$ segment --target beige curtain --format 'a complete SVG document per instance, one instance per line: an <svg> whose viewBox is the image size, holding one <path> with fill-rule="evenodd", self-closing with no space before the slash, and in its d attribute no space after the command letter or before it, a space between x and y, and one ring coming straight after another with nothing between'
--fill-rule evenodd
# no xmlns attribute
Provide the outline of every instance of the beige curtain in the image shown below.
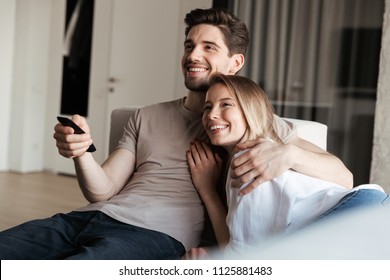
<svg viewBox="0 0 390 280"><path fill-rule="evenodd" d="M337 76L335 69L339 54L340 34L337 30L341 24L344 7L339 0L330 0L326 1L314 0L243 0L235 2L235 13L248 24L251 35L251 42L246 64L241 74L254 80L263 86L273 103L278 114L309 119L314 119L312 107L329 107L332 102L332 94L328 92L336 82Z"/></svg>
<svg viewBox="0 0 390 280"><path fill-rule="evenodd" d="M384 0L235 0L233 7L235 14L248 24L251 41L246 63L240 74L249 77L263 87L274 106L275 111L279 116L319 121L328 125L328 150L341 158L353 172L357 183L368 183L371 160L372 138L376 95L376 82L379 63L380 38L384 9Z"/></svg>

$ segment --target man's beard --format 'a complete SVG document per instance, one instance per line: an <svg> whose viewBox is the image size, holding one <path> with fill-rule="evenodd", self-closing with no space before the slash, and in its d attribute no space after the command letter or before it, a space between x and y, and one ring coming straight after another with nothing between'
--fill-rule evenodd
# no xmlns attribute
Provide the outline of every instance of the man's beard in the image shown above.
<svg viewBox="0 0 390 280"><path fill-rule="evenodd" d="M202 82L196 81L196 82L186 79L185 80L185 84L186 88L192 91L203 92L207 92L210 86L210 84L208 80L200 81Z"/></svg>

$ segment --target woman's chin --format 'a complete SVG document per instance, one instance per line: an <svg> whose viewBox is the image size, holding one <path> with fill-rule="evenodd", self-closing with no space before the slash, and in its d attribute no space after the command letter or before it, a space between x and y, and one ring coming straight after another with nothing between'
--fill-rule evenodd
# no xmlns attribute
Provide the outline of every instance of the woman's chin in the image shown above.
<svg viewBox="0 0 390 280"><path fill-rule="evenodd" d="M220 146L228 150L229 150L233 147L235 146L236 142L232 143L233 142L228 142L220 140L215 140L211 141L212 144L216 146Z"/></svg>

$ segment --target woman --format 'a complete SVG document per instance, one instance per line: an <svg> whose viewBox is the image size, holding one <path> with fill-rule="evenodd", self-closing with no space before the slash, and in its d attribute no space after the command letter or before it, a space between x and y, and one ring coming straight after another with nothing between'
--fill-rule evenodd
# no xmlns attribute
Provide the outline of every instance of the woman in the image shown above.
<svg viewBox="0 0 390 280"><path fill-rule="evenodd" d="M292 232L326 215L331 211L344 207L342 202L351 201L346 203L350 208L355 206L382 203L389 201L388 197L380 186L373 184L360 186L349 190L342 186L296 172L292 170L285 171L282 175L262 184L248 194L243 195L240 191L245 185L239 189L230 187L231 181L228 173L226 181L226 192L228 209L227 213L216 189L217 180L221 172L222 160L204 143L196 142L191 144L188 154L188 160L194 184L206 207L212 223L219 245L230 253L244 250L247 246L251 246L268 241L272 237ZM211 86L207 92L202 122L212 144L223 147L229 154L229 160L246 151L238 151L235 147L237 143L261 137L271 145L276 145L281 142L273 129L273 110L265 94L258 85L246 78L237 76L217 74L212 79ZM348 205L354 202L349 198L362 195L370 199L360 199L356 205Z"/></svg>

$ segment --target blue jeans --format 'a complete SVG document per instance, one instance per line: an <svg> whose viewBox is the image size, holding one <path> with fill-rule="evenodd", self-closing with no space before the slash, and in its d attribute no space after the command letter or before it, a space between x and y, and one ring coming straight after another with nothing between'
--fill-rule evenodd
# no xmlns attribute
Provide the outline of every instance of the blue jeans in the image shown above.
<svg viewBox="0 0 390 280"><path fill-rule="evenodd" d="M81 212L74 211L67 214L58 214L50 218L28 222L7 230L0 232L0 259L83 259L93 260L98 259L139 259L143 260L150 259L179 259L185 252L184 246L178 241L163 233L122 223L99 211Z"/></svg>
<svg viewBox="0 0 390 280"><path fill-rule="evenodd" d="M360 209L364 207L370 207L382 205L390 205L390 200L389 195L385 193L378 190L372 189L360 189L350 193L345 196L333 207L318 217L316 221L322 220L340 214L356 209Z"/></svg>

